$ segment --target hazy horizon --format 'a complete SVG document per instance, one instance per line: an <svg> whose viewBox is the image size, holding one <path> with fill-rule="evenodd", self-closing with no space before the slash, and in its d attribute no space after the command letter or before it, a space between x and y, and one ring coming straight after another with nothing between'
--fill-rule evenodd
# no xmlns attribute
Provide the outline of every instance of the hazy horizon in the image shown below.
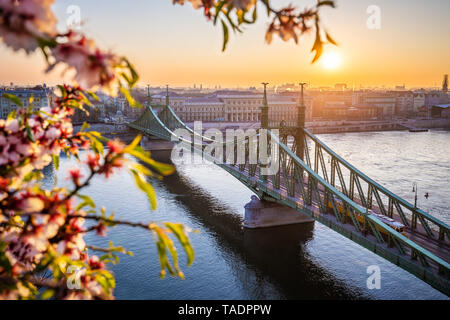
<svg viewBox="0 0 450 320"><path fill-rule="evenodd" d="M230 41L225 52L221 53L222 35L220 26L215 27L202 16L201 10L194 11L189 2L183 6L173 5L170 0L158 1L121 0L113 1L100 0L94 1L82 0L75 2L63 0L56 2L54 8L59 19L60 30L64 32L67 16L67 6L75 4L80 7L83 25L81 30L98 42L101 47L126 56L134 63L141 78L139 85L161 86L169 83L171 87L191 87L195 84L210 88L218 85L229 88L259 86L261 81L269 81L271 86L306 81L313 87L332 86L337 83L345 83L351 88L405 85L409 88L441 87L443 75L450 72L450 43L447 39L450 22L447 15L450 10L450 2L445 0L415 1L401 0L397 1L379 0L377 4L381 10L381 30L369 30L366 25L367 15L366 10L374 1L337 0L337 9L323 9L323 22L340 47L326 46L325 55L331 52L341 60L336 66L324 66L325 59L311 66L312 55L310 51L313 39L310 35L301 38L299 46L292 41L286 42L277 39L269 46L263 40L268 21L263 10L259 10L259 21L254 25L247 27L243 34L230 34ZM0 53L4 67L0 71L0 83L26 85L41 83L52 85L65 81L69 78L61 78L61 68L44 75L45 63L39 51L27 58L23 52L16 53L0 44ZM281 1L273 1L277 7L291 3L301 7L314 1Z"/></svg>

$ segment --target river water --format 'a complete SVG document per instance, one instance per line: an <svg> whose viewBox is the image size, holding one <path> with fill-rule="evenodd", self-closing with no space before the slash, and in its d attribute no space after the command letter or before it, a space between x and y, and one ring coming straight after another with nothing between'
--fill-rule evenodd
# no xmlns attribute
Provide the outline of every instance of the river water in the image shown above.
<svg viewBox="0 0 450 320"><path fill-rule="evenodd" d="M317 222L309 225L295 225L256 230L242 229L244 207L253 193L226 172L210 163L192 166L179 166L177 173L161 181L153 181L158 198L158 209L152 212L145 197L135 186L132 177L126 172L120 172L107 180L99 178L84 193L90 195L99 205L104 205L119 218L135 221L165 221L180 222L200 232L189 235L196 253L192 267L186 267L186 257L182 254L180 263L187 279L171 278L159 279L159 264L154 243L149 232L128 227L116 227L108 232L108 239L133 251L134 256L122 256L119 264L112 267L117 281L115 296L119 299L445 299L447 297L402 269L388 262ZM450 131L435 130L430 132L412 133L401 131L361 133L323 134L318 136L335 151L371 177L413 203L412 183L418 183L418 206L446 222L450 223ZM63 157L58 173L46 169L45 184L51 185L57 176L58 184L66 184L67 171L75 162ZM371 265L379 265L381 272L381 289L367 289L367 267ZM107 239L91 235L86 238L92 245L107 245ZM423 196L426 191L431 196L427 199Z"/></svg>

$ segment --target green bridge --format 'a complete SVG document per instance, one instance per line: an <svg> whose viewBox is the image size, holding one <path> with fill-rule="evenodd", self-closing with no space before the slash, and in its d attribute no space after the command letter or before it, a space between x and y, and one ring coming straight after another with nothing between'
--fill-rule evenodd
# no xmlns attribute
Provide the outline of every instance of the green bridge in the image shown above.
<svg viewBox="0 0 450 320"><path fill-rule="evenodd" d="M184 143L193 151L212 161L231 174L256 194L260 199L274 202L291 208L314 219L387 260L406 270L443 293L450 297L450 248L449 244L450 234L448 225L393 193L360 171L337 154L304 127L305 115L303 101L299 103L297 125L271 123L268 118L268 107L265 89L263 104L261 108L261 129L253 136L246 136L238 142L236 137L231 142L234 149L229 153L230 140L219 144L223 151L219 154L210 146L214 141L187 127L177 116L169 105L167 95L165 105L153 105L149 102L142 115L128 126L144 134L166 140ZM269 151L276 145L279 168L275 173L262 174L268 166L266 162L252 160L255 139L259 146L262 133L267 133L264 139L268 140ZM182 129L190 135L191 139L176 134ZM401 231L388 222L395 221L402 226ZM275 134L275 128L280 134ZM196 143L201 138L202 143Z"/></svg>

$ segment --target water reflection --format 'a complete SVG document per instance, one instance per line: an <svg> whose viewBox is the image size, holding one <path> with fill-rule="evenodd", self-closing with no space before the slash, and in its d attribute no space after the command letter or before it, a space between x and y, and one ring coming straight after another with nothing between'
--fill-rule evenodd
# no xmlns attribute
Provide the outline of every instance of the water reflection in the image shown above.
<svg viewBox="0 0 450 320"><path fill-rule="evenodd" d="M41 181L42 185L44 189L51 189L53 186L55 182L56 177L56 173L55 168L53 162L52 163L42 169L43 177Z"/></svg>
<svg viewBox="0 0 450 320"><path fill-rule="evenodd" d="M328 298L339 299L350 299L367 298L362 293L346 284L322 267L318 262L311 259L305 246L313 237L314 223L274 227L261 229L247 229L242 227L242 217L224 204L213 197L205 190L191 182L184 176L177 173L164 179L163 183L171 193L176 194L177 201L188 209L188 215L213 234L221 253L226 256L226 260L234 271L236 278L240 280L248 295L255 299L273 298L273 293L267 294L266 282L269 281L276 288L278 298L299 299L324 299Z"/></svg>

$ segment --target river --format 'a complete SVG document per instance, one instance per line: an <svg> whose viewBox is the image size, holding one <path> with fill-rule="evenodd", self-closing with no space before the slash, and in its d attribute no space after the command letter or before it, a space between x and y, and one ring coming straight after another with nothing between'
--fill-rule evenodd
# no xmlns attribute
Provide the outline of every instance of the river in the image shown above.
<svg viewBox="0 0 450 320"><path fill-rule="evenodd" d="M120 264L112 266L117 282L115 296L119 299L447 299L447 297L402 269L388 262L317 222L309 225L295 225L256 230L242 229L244 207L253 193L226 172L211 164L179 166L177 173L163 180L153 182L158 198L158 209L152 212L145 196L137 190L130 175L123 171L106 180L99 178L85 191L100 205L104 205L119 218L135 221L165 221L180 222L200 232L189 235L196 253L192 267L186 267L185 255L181 254L181 267L187 279L171 278L159 279L159 264L154 243L149 232L127 227L117 227L110 230L107 239L91 235L86 237L91 244L106 245L108 239L134 252L133 257L122 255ZM446 222L450 223L450 131L433 130L428 132L414 133L403 131L331 134L323 134L318 136L335 151L371 177L402 197L413 202L412 184L418 183L418 206ZM62 157L60 171L46 170L45 184L51 185L57 176L58 184L66 184L67 171L75 162ZM367 267L371 265L379 265L381 272L381 289L367 289ZM424 198L425 192L429 193L429 199Z"/></svg>

